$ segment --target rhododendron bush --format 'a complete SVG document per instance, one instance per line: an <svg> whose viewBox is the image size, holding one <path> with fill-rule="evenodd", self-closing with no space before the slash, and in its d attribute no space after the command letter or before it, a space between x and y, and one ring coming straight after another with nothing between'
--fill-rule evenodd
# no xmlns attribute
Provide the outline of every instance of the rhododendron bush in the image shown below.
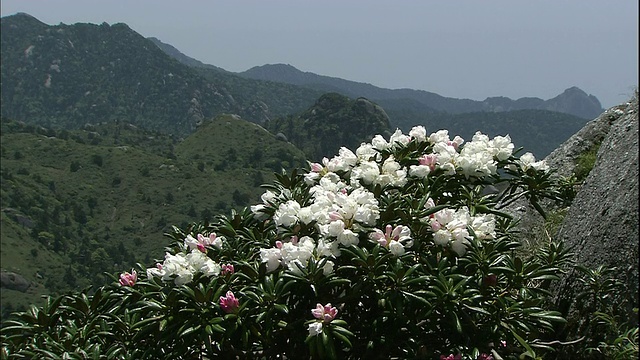
<svg viewBox="0 0 640 360"><path fill-rule="evenodd" d="M173 244L156 264L114 276L114 282L91 293L71 294L50 300L42 309L33 308L3 330L4 352L29 357L68 353L100 354L106 358L169 359L192 358L342 358L507 359L551 351L553 327L565 320L550 308L547 288L555 280L568 256L561 244L550 242L535 254L521 259L515 221L500 209L517 199L526 198L542 213L539 201L544 198L562 200L558 183L542 161L537 161L529 152L519 156L508 136L491 138L478 132L468 142L443 130L428 135L424 127L416 127L407 135L397 130L388 140L379 135L354 150L344 148L333 158L310 164L308 170L277 175L277 181L267 186L259 204L208 223L172 230Z"/></svg>

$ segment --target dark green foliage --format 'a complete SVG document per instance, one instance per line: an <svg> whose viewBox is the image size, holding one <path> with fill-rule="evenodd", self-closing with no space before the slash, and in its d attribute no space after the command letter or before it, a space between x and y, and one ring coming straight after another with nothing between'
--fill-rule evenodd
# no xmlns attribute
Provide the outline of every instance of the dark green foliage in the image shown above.
<svg viewBox="0 0 640 360"><path fill-rule="evenodd" d="M331 93L321 96L312 107L297 115L280 118L268 122L266 126L273 134L283 133L289 141L304 151L308 158L318 162L324 157L328 157L338 153L339 148L343 146L354 149L377 134L386 135L390 133L389 120L383 109L364 98L353 100L336 93Z"/></svg>
<svg viewBox="0 0 640 360"><path fill-rule="evenodd" d="M95 154L91 156L91 162L95 165L99 167L102 167L103 163L103 159L101 155Z"/></svg>

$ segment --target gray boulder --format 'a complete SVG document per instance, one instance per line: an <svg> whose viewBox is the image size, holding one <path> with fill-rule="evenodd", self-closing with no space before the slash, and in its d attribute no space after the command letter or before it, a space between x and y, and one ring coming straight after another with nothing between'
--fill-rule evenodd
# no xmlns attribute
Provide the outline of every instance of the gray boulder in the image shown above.
<svg viewBox="0 0 640 360"><path fill-rule="evenodd" d="M575 172L580 156L586 152L602 143L609 132L613 123L617 121L625 114L625 110L630 104L623 104L609 109L593 120L589 121L584 127L568 139L544 159L552 171L559 176L569 177ZM522 232L524 244L536 247L536 242L540 240L538 234L543 233L545 228L545 221L542 217L526 199L522 198L506 207L504 210L520 220L518 228ZM545 211L562 213L565 209L561 209L552 201L542 199L541 204ZM548 234L551 238L556 234Z"/></svg>
<svg viewBox="0 0 640 360"><path fill-rule="evenodd" d="M26 292L30 286L30 282L22 276L14 272L2 271L0 274L0 287L5 288L22 292Z"/></svg>
<svg viewBox="0 0 640 360"><path fill-rule="evenodd" d="M599 266L617 267L618 273L617 278L626 284L629 293L624 295L630 302L628 317L632 323L637 324L637 315L630 310L632 306L638 306L638 271L639 219L638 126L638 101L637 96L631 102L608 110L593 123L588 124L581 133L592 133L587 139L574 136L558 150L550 155L549 164L558 168L560 173L568 171L572 155L589 148L588 142L604 136L598 152L595 164L572 203L556 237L573 250L577 264L593 269ZM584 315L575 300L577 295L585 290L584 286L578 279L580 275L576 269L571 269L553 290L556 302L563 313L567 315L569 324L584 321Z"/></svg>

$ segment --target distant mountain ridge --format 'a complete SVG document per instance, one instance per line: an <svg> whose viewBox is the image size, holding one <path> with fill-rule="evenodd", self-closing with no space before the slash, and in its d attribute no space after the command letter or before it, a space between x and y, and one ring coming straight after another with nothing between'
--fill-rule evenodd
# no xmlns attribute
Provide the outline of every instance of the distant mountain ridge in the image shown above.
<svg viewBox="0 0 640 360"><path fill-rule="evenodd" d="M200 61L185 55L172 45L165 43L154 37L148 37L147 39L151 41L159 47L163 51L168 55L172 57L182 63L188 66L194 67L198 67L223 72L227 72L227 71L219 67L209 64L205 64Z"/></svg>
<svg viewBox="0 0 640 360"><path fill-rule="evenodd" d="M270 64L254 67L238 74L249 78L281 82L318 89L339 92L351 97L364 97L378 102L386 109L384 100L395 100L404 98L418 101L427 107L435 110L454 114L459 113L484 111L495 112L530 109L556 111L570 114L587 119L596 118L603 110L599 101L595 96L587 94L577 87L571 87L552 99L544 100L533 97L526 97L515 100L505 97L490 97L482 101L463 99L449 98L428 91L408 89L385 89L370 84L351 81L333 77L319 75L309 72L303 72L288 64Z"/></svg>
<svg viewBox="0 0 640 360"><path fill-rule="evenodd" d="M243 118L260 124L271 118L301 111L311 105L322 93L315 90L279 83L244 78L211 66L187 66L167 54L171 49L165 45L164 50L123 24L94 24L82 23L50 26L27 14L22 13L1 18L1 114L5 117L55 128L79 128L88 123L123 120L145 128L183 136L190 134L205 120L226 113L238 114ZM173 56L179 55L174 47Z"/></svg>
<svg viewBox="0 0 640 360"><path fill-rule="evenodd" d="M400 111L406 113L407 107L412 108L415 113L429 113L444 112L454 114L485 111L490 112L499 112L530 109L555 111L573 115L589 120L598 116L603 110L602 105L596 97L587 93L575 86L567 89L562 93L553 98L546 100L535 97L525 97L514 100L507 97L489 97L482 101L445 97L432 92L405 88L401 89L391 89L381 88L368 83L357 82L335 77L320 75L310 72L304 72L289 64L267 64L260 66L255 66L248 70L234 74L250 79L263 80L294 85L324 92L336 92L354 98L364 97L376 102L385 108L393 119L396 112ZM148 38L169 55L186 65L199 68L211 69L222 72L229 72L219 67L203 63L184 54L171 45L165 43L154 37Z"/></svg>
<svg viewBox="0 0 640 360"><path fill-rule="evenodd" d="M235 113L248 120L261 124L305 111L324 93L335 92L353 98L363 97L383 108L389 118L389 126L407 131L414 125L424 125L431 131L439 130L443 119L452 114L464 114L465 119L457 118L459 124L466 123L470 131L482 130L499 114L508 114L514 109L547 107L556 112L568 112L587 103L599 108L597 99L574 87L552 99L522 98L515 101L504 97L489 98L483 102L464 99L447 98L431 92L406 89L391 90L351 81L302 72L289 65L278 65L257 67L241 75L189 58L174 47L155 39L146 39L123 24L82 24L49 26L26 14L18 14L2 18L2 93L1 111L3 116L40 125L59 128L78 128L87 123L121 120L150 129L186 137L204 121L223 113ZM252 79L246 73L272 74L286 82ZM536 115L553 117L556 122L563 118L543 111ZM541 123L540 119L519 115L515 117ZM295 85L313 82L314 85ZM508 131L497 129L501 134Z"/></svg>

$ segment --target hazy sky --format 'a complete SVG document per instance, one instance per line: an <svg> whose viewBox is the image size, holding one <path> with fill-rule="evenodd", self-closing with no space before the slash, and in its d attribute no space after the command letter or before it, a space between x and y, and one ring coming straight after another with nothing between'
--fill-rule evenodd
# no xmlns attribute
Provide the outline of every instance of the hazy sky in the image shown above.
<svg viewBox="0 0 640 360"><path fill-rule="evenodd" d="M267 63L288 63L301 70L373 84L380 87L424 89L446 96L479 100L492 96L552 98L572 85L598 97L605 109L629 99L638 83L638 0L455 0L385 0L223 0L182 1L154 0L59 0L55 1L1 0L1 16L25 12L48 24L85 22L96 23L125 23L145 37L152 36L172 45L188 56L236 72Z"/></svg>

